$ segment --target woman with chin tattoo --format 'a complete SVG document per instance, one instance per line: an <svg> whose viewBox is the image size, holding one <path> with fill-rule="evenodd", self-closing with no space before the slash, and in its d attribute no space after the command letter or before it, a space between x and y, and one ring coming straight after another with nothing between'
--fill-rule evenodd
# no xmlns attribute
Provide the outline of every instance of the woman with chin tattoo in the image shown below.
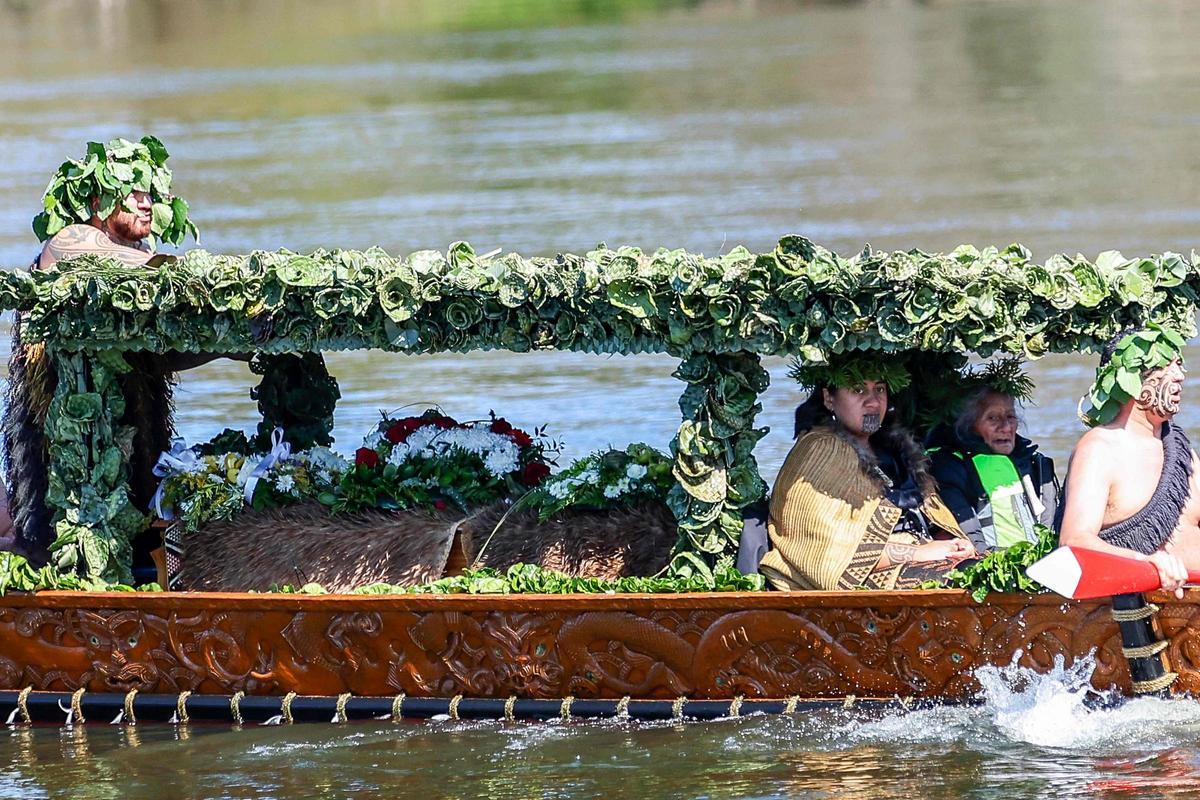
<svg viewBox="0 0 1200 800"><path fill-rule="evenodd" d="M768 527L772 548L763 558L759 568L776 589L819 589L826 590L915 588L923 582L939 578L976 552L937 493L923 448L888 417L889 393L902 390L909 382L908 372L893 359L852 353L823 365L797 365L792 374L813 393L796 411L796 442L779 473L771 496Z"/></svg>

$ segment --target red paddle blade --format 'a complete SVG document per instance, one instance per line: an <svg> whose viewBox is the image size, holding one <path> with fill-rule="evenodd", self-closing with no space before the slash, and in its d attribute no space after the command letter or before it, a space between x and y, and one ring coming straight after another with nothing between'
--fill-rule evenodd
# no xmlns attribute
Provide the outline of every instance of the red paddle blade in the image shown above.
<svg viewBox="0 0 1200 800"><path fill-rule="evenodd" d="M1155 590L1161 586L1158 571L1152 563L1118 555L1076 547L1062 546L1026 569L1027 576L1057 593L1072 599L1090 599L1128 593L1137 593Z"/></svg>

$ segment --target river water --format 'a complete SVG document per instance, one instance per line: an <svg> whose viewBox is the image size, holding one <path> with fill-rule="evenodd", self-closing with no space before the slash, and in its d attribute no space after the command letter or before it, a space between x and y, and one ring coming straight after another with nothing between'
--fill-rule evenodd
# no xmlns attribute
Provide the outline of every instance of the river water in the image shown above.
<svg viewBox="0 0 1200 800"><path fill-rule="evenodd" d="M839 250L1026 243L1036 254L1191 251L1200 214L1200 70L1194 57L1200 19L1189 2L915 2L809 3L780 0L340 0L0 0L0 266L25 267L37 248L28 224L50 172L88 140L154 132L171 148L177 192L188 199L210 250L382 246L396 253L458 241L534 255L588 249L596 243L679 246L712 254L739 244L761 251L792 231ZM427 724L398 728L197 730L185 745L170 728L130 731L89 727L84 738L45 728L0 734L0 797L338 796L408 787L429 796L888 796L910 794L979 797L1125 791L1108 779L1132 780L1132 796L1177 791L1176 776L1193 781L1200 754L1192 704L1167 703L1134 712L1137 725L1082 712L1081 730L1115 725L1129 740L1079 737L1046 742L1008 729L988 710L924 712L878 721L748 719L676 726L515 726ZM548 423L570 458L605 445L641 441L666 448L678 422L672 360L558 354L409 357L357 352L329 358L344 391L336 434L350 451L379 409L435 403L462 419L495 410L526 427ZM244 365L219 362L186 374L178 394L179 430L193 441L255 422ZM1026 415L1029 432L1062 465L1080 431L1073 406L1090 381L1091 358L1050 356L1031 368L1040 388ZM801 396L774 360L761 422L773 428L757 453L769 480L789 447L790 412ZM1193 428L1200 416L1188 408L1181 421ZM195 774L178 792L161 788Z"/></svg>

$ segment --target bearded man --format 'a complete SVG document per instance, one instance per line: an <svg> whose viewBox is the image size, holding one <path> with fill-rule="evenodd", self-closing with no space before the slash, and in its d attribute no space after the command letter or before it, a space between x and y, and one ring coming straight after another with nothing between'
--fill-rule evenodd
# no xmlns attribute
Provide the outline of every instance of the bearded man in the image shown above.
<svg viewBox="0 0 1200 800"><path fill-rule="evenodd" d="M33 219L34 231L45 244L31 268L48 270L62 260L85 254L100 255L132 267L144 266L153 256L152 243L158 239L179 245L188 231L195 237L197 228L187 218L187 203L168 194L172 175L165 165L167 150L156 138L146 137L137 143L118 138L105 144L90 141L84 159L64 162L48 186L43 201L43 212ZM54 536L46 503L48 447L44 433L45 418L56 386L56 373L40 342L22 342L20 314L14 327L7 402L2 423L8 495L0 528L11 518L12 549L38 563L45 561ZM131 458L131 484L135 504L146 509L155 488L151 470L159 453L170 446L172 373L212 358L190 356L168 357L147 353L127 354L132 371L121 377L127 407L120 423L135 427L134 446ZM153 543L143 543L140 549L147 551Z"/></svg>
<svg viewBox="0 0 1200 800"><path fill-rule="evenodd" d="M1070 459L1060 531L1060 543L1116 554L1152 563L1158 570L1163 588L1181 596L1188 568L1200 568L1200 499L1198 461L1183 430L1172 421L1180 407L1185 371L1182 356L1184 339L1173 331L1150 324L1145 329L1120 334L1105 347L1088 400L1091 407L1080 415L1091 428L1079 441Z"/></svg>

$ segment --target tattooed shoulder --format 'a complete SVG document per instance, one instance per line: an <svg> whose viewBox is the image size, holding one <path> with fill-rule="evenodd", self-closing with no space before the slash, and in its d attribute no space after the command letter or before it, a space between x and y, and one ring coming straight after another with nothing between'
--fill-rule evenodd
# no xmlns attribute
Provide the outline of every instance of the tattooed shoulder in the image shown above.
<svg viewBox="0 0 1200 800"><path fill-rule="evenodd" d="M108 256L131 266L144 264L149 255L142 251L115 243L104 233L91 225L75 224L66 227L53 236L44 247L38 263L39 269L48 269L59 261L83 254L95 254Z"/></svg>

